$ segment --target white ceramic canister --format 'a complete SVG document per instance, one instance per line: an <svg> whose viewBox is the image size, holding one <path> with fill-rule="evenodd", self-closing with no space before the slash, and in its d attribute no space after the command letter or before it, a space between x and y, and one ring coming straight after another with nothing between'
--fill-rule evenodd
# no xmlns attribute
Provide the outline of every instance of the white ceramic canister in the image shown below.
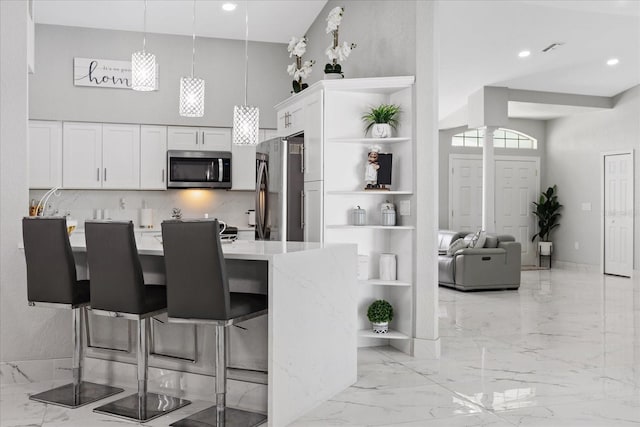
<svg viewBox="0 0 640 427"><path fill-rule="evenodd" d="M396 212L394 204L387 201L381 205L381 225L386 226L396 226Z"/></svg>
<svg viewBox="0 0 640 427"><path fill-rule="evenodd" d="M381 253L379 263L379 272L380 280L389 281L393 281L397 279L396 264L396 255L392 253Z"/></svg>
<svg viewBox="0 0 640 427"><path fill-rule="evenodd" d="M354 225L361 226L366 225L366 210L361 208L358 206L352 210L352 224Z"/></svg>

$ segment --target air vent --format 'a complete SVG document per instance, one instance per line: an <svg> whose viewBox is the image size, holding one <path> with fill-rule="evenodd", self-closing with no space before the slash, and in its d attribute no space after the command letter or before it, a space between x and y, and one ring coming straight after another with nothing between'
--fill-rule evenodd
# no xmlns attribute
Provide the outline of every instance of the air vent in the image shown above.
<svg viewBox="0 0 640 427"><path fill-rule="evenodd" d="M545 53L551 51L563 45L565 43L552 43L541 51Z"/></svg>

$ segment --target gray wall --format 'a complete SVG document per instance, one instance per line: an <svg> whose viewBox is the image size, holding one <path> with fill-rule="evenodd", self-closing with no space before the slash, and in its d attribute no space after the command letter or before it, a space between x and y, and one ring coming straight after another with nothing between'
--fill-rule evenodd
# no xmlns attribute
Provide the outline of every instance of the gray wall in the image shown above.
<svg viewBox="0 0 640 427"><path fill-rule="evenodd" d="M544 177L545 186L557 184L560 202L564 205L560 227L553 234L555 256L557 260L585 264L600 265L601 235L601 201L602 179L600 165L602 152L635 149L635 246L634 269L640 269L640 97L640 86L636 86L615 97L615 107L611 110L586 113L570 117L552 120L547 123L547 171ZM592 206L592 211L581 211L582 202L589 202ZM574 246L575 242L579 243L579 251Z"/></svg>
<svg viewBox="0 0 640 427"><path fill-rule="evenodd" d="M137 92L131 90L73 86L73 57L121 60L130 60L132 52L140 50L142 45L142 33L46 25L36 25L35 70L29 81L30 119L37 119L210 126L232 127L233 105L244 103L244 41L203 38L196 39L196 75L206 81L204 118L183 118L178 115L179 77L190 75L192 45L191 37L159 34L148 34L147 39L147 50L155 54L159 68L159 90L155 92ZM249 42L249 80L248 103L260 107L260 127L276 128L276 115L273 106L290 95L290 81L285 69L289 59L285 44Z"/></svg>
<svg viewBox="0 0 640 427"><path fill-rule="evenodd" d="M473 154L482 155L482 148L474 148L452 147L451 142L452 136L465 131L467 127L461 127L443 130L439 131L439 159L440 163L439 174L439 229L447 229L449 220L449 158L450 154ZM538 150L532 150L504 149L498 148L494 151L496 155L525 156L540 157L540 176L544 178L545 164L545 137L546 122L538 120L518 119L509 119L508 125L505 128L513 129L531 136L537 139L538 143ZM541 189L545 188L544 180L541 177Z"/></svg>
<svg viewBox="0 0 640 427"><path fill-rule="evenodd" d="M337 6L344 6L345 12L339 31L339 40L358 44L357 48L352 51L350 57L341 64L346 78L416 75L416 2L412 0L378 0L374 1L358 0L343 1L329 0L307 32L308 42L307 53L302 57L306 60L317 60L312 75L306 81L310 84L324 78L324 65L329 62L324 52L332 44L332 35L326 33L326 18L330 10Z"/></svg>

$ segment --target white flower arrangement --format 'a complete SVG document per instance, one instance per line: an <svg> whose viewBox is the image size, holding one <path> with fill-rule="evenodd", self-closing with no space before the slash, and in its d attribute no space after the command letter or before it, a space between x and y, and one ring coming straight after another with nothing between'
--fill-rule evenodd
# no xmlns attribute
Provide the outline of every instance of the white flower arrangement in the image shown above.
<svg viewBox="0 0 640 427"><path fill-rule="evenodd" d="M344 13L344 7L339 6L332 9L329 13L326 20L327 22L326 33L332 33L332 44L326 49L325 53L331 62L325 65L324 74L338 75L338 77L343 77L341 66L337 61L345 61L349 56L351 52L357 45L354 43L343 42L341 45L339 42L339 29Z"/></svg>
<svg viewBox="0 0 640 427"><path fill-rule="evenodd" d="M302 62L302 57L306 51L307 41L306 37L304 36L300 38L292 37L288 45L287 49L290 54L289 57L295 57L295 62L291 64L287 67L288 74L294 78L293 85L294 92L297 93L309 86L308 84L302 83L302 79L308 78L312 72L312 68L316 61L310 60Z"/></svg>

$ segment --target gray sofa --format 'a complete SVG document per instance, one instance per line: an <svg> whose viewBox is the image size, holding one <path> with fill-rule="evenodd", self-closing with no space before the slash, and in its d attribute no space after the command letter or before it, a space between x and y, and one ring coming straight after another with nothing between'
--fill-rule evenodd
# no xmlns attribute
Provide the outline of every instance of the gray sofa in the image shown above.
<svg viewBox="0 0 640 427"><path fill-rule="evenodd" d="M458 232L447 230L440 230L438 235L439 243L439 285L451 287L461 290L512 289L518 289L520 285L521 257L521 246L512 236L488 234L483 248L470 248L460 249L451 256L446 253L451 243L459 238L463 238L470 232Z"/></svg>

